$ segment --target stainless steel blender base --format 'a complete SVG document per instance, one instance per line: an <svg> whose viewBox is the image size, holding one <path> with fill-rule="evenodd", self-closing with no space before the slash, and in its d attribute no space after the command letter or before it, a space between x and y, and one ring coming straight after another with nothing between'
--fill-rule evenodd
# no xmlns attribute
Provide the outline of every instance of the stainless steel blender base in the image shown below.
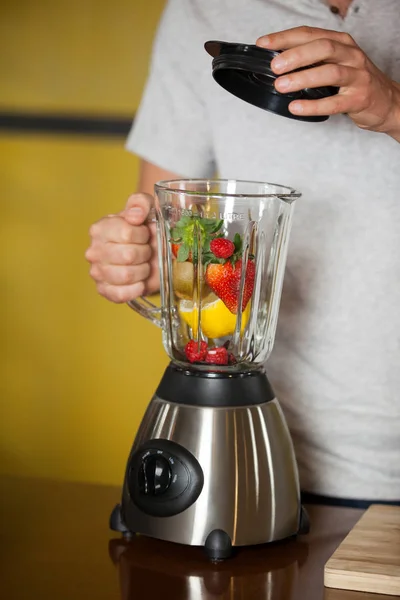
<svg viewBox="0 0 400 600"><path fill-rule="evenodd" d="M300 529L301 509L297 467L291 438L277 398L258 405L229 407L201 406L169 402L154 396L141 423L128 463L122 497L122 518L127 532L138 533L164 540L190 545L204 545L211 531L220 530L228 535L233 546L261 544L296 535ZM131 497L137 490L137 470L132 468L133 461L149 456L150 449L154 454L170 456L159 440L166 440L189 452L201 468L202 478L201 491L192 505L171 516L159 516L145 513ZM178 506L176 499L169 502L170 507ZM162 496L157 501L162 504Z"/></svg>

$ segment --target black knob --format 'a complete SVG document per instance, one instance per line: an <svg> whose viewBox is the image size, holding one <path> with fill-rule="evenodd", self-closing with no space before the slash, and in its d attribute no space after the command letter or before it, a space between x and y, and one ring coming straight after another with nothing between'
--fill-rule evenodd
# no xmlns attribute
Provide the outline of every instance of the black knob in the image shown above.
<svg viewBox="0 0 400 600"><path fill-rule="evenodd" d="M167 459L159 455L151 455L143 459L139 472L138 480L140 493L147 495L162 495L169 487L171 482L172 472Z"/></svg>

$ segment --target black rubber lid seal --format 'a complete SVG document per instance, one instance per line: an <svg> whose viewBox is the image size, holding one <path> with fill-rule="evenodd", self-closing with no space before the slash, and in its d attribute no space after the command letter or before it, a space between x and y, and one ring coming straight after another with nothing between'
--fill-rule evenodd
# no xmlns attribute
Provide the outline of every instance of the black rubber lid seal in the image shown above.
<svg viewBox="0 0 400 600"><path fill-rule="evenodd" d="M219 373L214 373L186 370L170 363L165 372L156 392L158 397L168 402L197 406L223 407L248 406L262 404L274 399L274 393L264 371L255 371L230 375Z"/></svg>
<svg viewBox="0 0 400 600"><path fill-rule="evenodd" d="M270 68L271 60L281 52L264 49L254 45L215 41L209 41L205 43L205 50L213 57L212 66L212 75L216 82L223 88L237 97L253 105L273 113L296 120L315 122L327 121L328 116L300 116L290 113L288 107L291 102L296 99L319 99L334 95L338 92L338 88L330 86L315 88L307 88L296 92L284 94L279 92L275 89L274 83L277 77Z"/></svg>

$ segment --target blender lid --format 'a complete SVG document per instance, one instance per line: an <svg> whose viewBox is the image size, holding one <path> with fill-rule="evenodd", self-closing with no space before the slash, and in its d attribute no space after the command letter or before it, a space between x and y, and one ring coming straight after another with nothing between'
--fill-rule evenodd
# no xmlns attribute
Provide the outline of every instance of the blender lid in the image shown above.
<svg viewBox="0 0 400 600"><path fill-rule="evenodd" d="M312 88L306 88L297 92L281 93L275 89L274 83L278 76L271 69L270 64L273 58L281 53L281 51L273 51L253 45L220 41L207 41L204 49L213 57L212 66L212 74L215 81L223 88L237 97L253 105L273 113L296 120L315 122L326 121L330 116L300 116L291 114L287 106L295 99L313 100L335 95L339 88L331 86Z"/></svg>

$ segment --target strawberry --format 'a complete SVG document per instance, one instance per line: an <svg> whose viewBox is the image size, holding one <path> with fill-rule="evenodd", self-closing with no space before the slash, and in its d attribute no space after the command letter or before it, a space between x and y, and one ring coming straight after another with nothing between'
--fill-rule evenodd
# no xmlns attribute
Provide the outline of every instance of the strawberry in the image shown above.
<svg viewBox="0 0 400 600"><path fill-rule="evenodd" d="M224 347L219 347L208 350L206 355L205 362L209 364L222 365L228 365L228 350Z"/></svg>
<svg viewBox="0 0 400 600"><path fill-rule="evenodd" d="M224 258L226 259L232 256L235 251L235 247L234 243L230 240L225 238L216 238L211 241L210 245L210 249L213 254L218 258Z"/></svg>
<svg viewBox="0 0 400 600"><path fill-rule="evenodd" d="M236 364L237 361L233 353L229 352L231 353L228 353L228 363L231 365Z"/></svg>
<svg viewBox="0 0 400 600"><path fill-rule="evenodd" d="M208 264L205 275L206 282L215 294L219 297L233 314L237 314L238 310L239 292L242 269L242 259L239 259L233 264L229 261L222 264ZM247 268L245 278L242 310L245 310L253 292L255 273L255 265L253 260L249 259L247 264Z"/></svg>
<svg viewBox="0 0 400 600"><path fill-rule="evenodd" d="M191 339L185 346L185 354L190 363L201 362L205 360L207 352L207 344L204 340L199 343Z"/></svg>
<svg viewBox="0 0 400 600"><path fill-rule="evenodd" d="M175 243L172 243L171 245L171 249L174 256L177 257L179 248L179 244Z"/></svg>

